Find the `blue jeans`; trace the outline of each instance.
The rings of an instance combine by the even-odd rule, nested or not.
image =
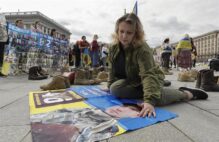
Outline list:
[[[142,86],[134,87],[131,85],[130,85],[128,81],[124,79],[122,79],[115,81],[110,87],[110,93],[115,96],[119,98],[128,99],[143,99],[144,91],[143,93],[143,88]],[[156,99],[155,105],[157,106],[161,106],[173,103],[187,100],[187,96],[182,92],[176,89],[169,88],[165,88],[165,87],[161,89],[161,98],[157,100]]]
[[[99,65],[99,52],[97,51],[91,51],[91,56],[92,66],[95,67],[98,65]]]

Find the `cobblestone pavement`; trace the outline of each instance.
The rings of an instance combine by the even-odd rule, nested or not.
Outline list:
[[[126,133],[121,135],[104,141],[115,142],[181,142],[219,142],[219,93],[214,92],[209,92],[209,99],[205,101],[193,101],[181,103],[170,105],[163,107],[163,108],[178,114],[178,117],[169,121],[164,122],[160,123],[144,128],[131,132]],[[30,123],[29,118],[28,95],[29,91],[39,90],[39,86],[46,83],[50,82],[51,78],[46,80],[40,81],[29,81],[25,75],[23,76],[10,77],[4,78],[0,78],[0,142],[31,142]],[[165,77],[172,82],[171,88],[177,88],[181,86],[194,87],[196,82],[181,82],[177,81],[177,73],[179,72],[173,69],[174,74]]]

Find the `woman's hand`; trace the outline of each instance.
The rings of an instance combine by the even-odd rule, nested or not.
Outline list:
[[[139,117],[146,117],[146,116],[150,117],[151,115],[155,117],[156,117],[156,115],[155,111],[154,106],[148,103],[142,103],[137,105],[140,106],[142,108],[140,114],[139,112]]]

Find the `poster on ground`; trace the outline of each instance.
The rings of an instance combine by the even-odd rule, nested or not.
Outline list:
[[[109,94],[102,94],[102,91],[96,86],[78,86],[65,90],[43,91],[29,93],[30,116],[31,125],[31,129],[33,142],[85,142],[98,141],[110,138],[121,134],[131,130],[135,130],[160,122],[175,118],[177,115],[171,112],[162,109],[156,108],[156,112],[157,116],[156,118],[151,117],[151,118],[146,117],[144,118],[138,116],[140,109],[136,104],[139,100],[125,100],[127,99],[120,100],[116,98]],[[85,92],[93,93],[93,97],[90,95],[84,95],[84,91]]]

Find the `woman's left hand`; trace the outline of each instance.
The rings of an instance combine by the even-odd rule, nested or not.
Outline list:
[[[150,117],[151,115],[155,117],[156,117],[156,115],[155,111],[154,106],[148,103],[142,103],[137,105],[140,106],[142,108],[140,114],[139,112],[139,117],[146,117],[146,116]]]

